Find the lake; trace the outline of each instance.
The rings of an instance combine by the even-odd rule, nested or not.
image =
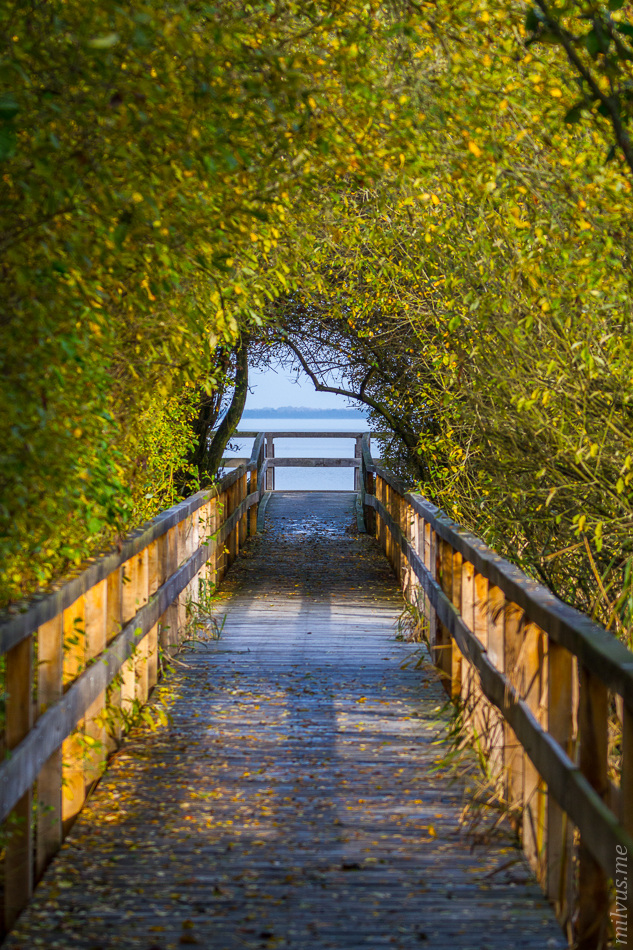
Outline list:
[[[252,417],[241,420],[239,430],[253,432],[276,432],[283,431],[316,432],[320,431],[337,432],[369,432],[369,423],[363,418],[328,418],[276,417]],[[354,490],[353,468],[298,468],[277,468],[275,472],[275,489],[280,490]],[[275,439],[275,457],[354,457],[355,440],[342,438],[325,439],[315,437],[306,439]],[[231,441],[231,449],[226,450],[225,457],[235,456],[239,457],[250,456],[253,444],[253,438],[243,439],[236,437]]]

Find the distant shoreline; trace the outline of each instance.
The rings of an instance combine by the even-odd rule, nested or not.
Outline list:
[[[362,411],[351,409],[314,409],[307,407],[296,407],[287,406],[283,407],[255,409],[245,410],[242,414],[242,419],[267,417],[288,418],[339,418],[362,419],[366,421],[366,416]]]

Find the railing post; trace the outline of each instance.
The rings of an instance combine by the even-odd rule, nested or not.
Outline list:
[[[361,482],[361,475],[360,466],[354,468],[354,491],[358,492],[360,490]],[[354,458],[360,460],[362,457],[362,436],[357,436],[355,442],[355,447]]]
[[[187,560],[188,554],[189,519],[184,517],[177,525],[176,541],[177,545],[177,565],[178,569]],[[178,618],[176,626],[176,644],[179,644],[183,632],[186,626],[187,620],[187,587],[180,594],[178,598]]]
[[[148,639],[147,634],[138,645],[134,653],[135,667],[135,698],[138,704],[142,705],[146,702],[149,694],[148,675]],[[148,602],[149,579],[148,564],[148,549],[144,548],[137,557],[137,596],[135,608],[135,613]]]
[[[453,646],[450,634],[446,627],[438,620],[437,625],[433,656],[434,662],[441,671],[443,685],[449,695],[453,696]],[[453,551],[451,545],[443,539],[439,539],[437,549],[437,563],[436,576],[439,580],[441,588],[452,603],[453,601]]]
[[[247,512],[245,511],[242,515],[239,522],[239,536],[238,553],[244,545],[247,535]],[[244,473],[240,478],[240,492],[238,500],[238,504],[240,504],[247,499],[247,486],[248,476],[246,472]]]
[[[274,491],[275,485],[275,473],[274,468],[272,465],[268,467],[266,474],[266,490]],[[271,459],[275,457],[274,440],[274,435],[266,435],[266,458]]]
[[[608,793],[608,693],[603,683],[580,662],[579,667],[579,710],[580,770],[603,800]],[[578,856],[578,911],[575,923],[576,946],[581,950],[596,950],[604,945],[608,920],[609,902],[608,882],[606,874],[585,845],[581,834]]]
[[[62,754],[61,744],[38,773],[37,788],[36,879],[40,878],[51,859],[60,847],[62,840],[61,798],[62,794]],[[38,628],[37,705],[37,716],[41,715],[62,697],[63,640],[62,615],[58,615]]]
[[[504,608],[503,666],[509,681],[522,699],[525,693],[523,654],[524,625],[523,612],[511,603],[507,603]],[[521,821],[524,803],[524,756],[523,749],[510,726],[505,723],[504,732],[504,766],[506,798],[511,807],[515,806],[514,816],[517,823]]]
[[[377,535],[380,547],[388,558],[387,540],[388,532],[383,517],[377,518]],[[386,483],[382,477],[376,476],[376,493],[377,497],[385,509],[387,506]]]
[[[522,828],[522,839],[523,847],[537,875],[539,882],[545,891],[547,883],[545,839],[547,826],[546,821],[546,795],[544,782],[528,756],[524,752],[523,757],[524,789],[524,798]],[[545,698],[547,685],[546,646],[546,635],[536,624],[530,623],[525,628],[523,646],[524,654],[523,663],[525,687],[524,696],[526,703],[540,724],[546,726],[546,702]]]
[[[573,758],[572,746],[574,713],[573,706],[573,658],[571,653],[550,638],[547,649],[547,730],[564,751]],[[569,916],[571,896],[571,876],[573,839],[572,830],[565,814],[552,795],[547,794],[547,894],[555,904],[558,920],[564,920]]]
[[[231,566],[234,561],[236,556],[237,542],[239,531],[239,526],[237,523],[229,533],[227,540],[228,555],[227,560],[227,569]],[[237,507],[236,503],[239,489],[239,482],[235,480],[228,490],[227,495],[227,507],[226,518],[230,517],[235,511]]]
[[[620,819],[625,829],[633,836],[633,701],[632,697],[626,697],[623,702],[622,729],[622,766],[620,790]],[[627,891],[627,913],[628,927],[630,928],[633,922],[633,888],[629,879]],[[628,867],[633,859],[633,855],[627,855]],[[617,874],[613,874],[617,889]]]
[[[106,642],[109,643],[120,632],[122,624],[122,588],[123,566],[119,566],[108,575],[106,582]],[[120,716],[121,700],[121,686],[118,678],[106,691],[106,708],[108,716],[108,722],[106,730],[107,736],[106,740],[108,752],[114,751],[118,746],[121,736],[121,720]]]
[[[162,552],[160,543],[163,538],[159,538],[150,544],[148,550],[148,597],[151,598],[163,582],[162,575]],[[159,624],[157,623],[151,629],[147,635],[147,687],[150,692],[158,681],[158,632]]]
[[[489,580],[483,575],[475,572],[474,581],[473,632],[483,647],[487,651],[488,641]],[[480,742],[486,743],[486,734],[489,720],[490,706],[481,689],[479,676],[476,672],[474,679],[473,712],[473,728]]]
[[[464,724],[472,736],[472,718],[476,703],[477,683],[477,676],[474,668],[466,657],[461,655],[461,701],[464,712]],[[462,618],[470,631],[474,632],[475,622],[475,573],[473,565],[467,561],[463,561],[461,567],[461,612]]]
[[[430,523],[425,522],[424,531],[424,564],[433,579],[437,581],[437,536]],[[428,600],[428,630],[429,646],[431,650],[431,655],[435,663],[435,654],[434,650],[437,642],[438,621],[436,611]]]
[[[369,505],[364,505],[364,512],[365,524],[368,535],[372,536],[376,536],[376,512],[374,508]],[[365,469],[364,476],[365,495],[375,496],[375,474]]]
[[[493,586],[488,589],[488,611],[487,649],[489,657],[494,666],[501,672],[505,672],[505,596],[499,587]],[[489,754],[490,772],[497,785],[502,787],[504,778],[503,770],[504,764],[504,720],[502,714],[490,704],[487,711],[486,742]]]
[[[122,621],[124,625],[133,619],[136,613],[138,574],[138,558],[134,556],[124,564],[124,571],[122,597]],[[136,677],[134,656],[132,654],[124,664],[121,670],[122,679],[121,690],[121,710],[124,716],[130,717],[133,713],[135,698],[135,681]],[[179,526],[175,526],[177,531]]]
[[[178,640],[179,614],[179,601],[177,597],[166,610],[161,623],[161,647],[165,653],[170,653],[176,648]],[[175,572],[178,566],[178,525],[174,525],[166,534],[164,548],[165,580],[169,579]]]
[[[254,503],[250,508],[248,514],[248,535],[252,537],[257,533],[257,525],[258,503]],[[258,473],[257,468],[250,470],[249,477],[247,494],[250,495],[257,491],[257,479]]]
[[[85,798],[84,771],[84,760],[85,748],[82,741],[85,722],[83,717],[77,724],[76,728],[64,741],[62,747],[63,769],[62,816],[65,833],[83,805]],[[85,598],[83,594],[78,600],[63,612],[64,657],[63,664],[63,679],[65,687],[78,677],[85,665],[86,636],[85,631]]]
[[[10,815],[7,825],[11,830],[5,852],[5,927],[9,930],[32,895],[33,887],[33,840],[32,817],[32,791],[30,787],[16,804]],[[33,647],[33,637],[29,636],[6,653],[6,690],[10,700],[7,706],[5,732],[6,746],[9,751],[13,750],[29,732],[33,725],[32,685],[33,667],[32,655]]]
[[[107,753],[104,721],[105,701],[104,691],[85,712],[85,736],[92,745],[86,748],[85,779],[86,788],[99,779],[102,773]],[[94,660],[102,653],[106,646],[107,606],[107,583],[105,579],[85,593],[86,662]]]
[[[222,527],[228,516],[228,493],[226,490],[219,493],[217,501],[216,516],[216,528],[218,532],[218,539],[216,559],[216,584],[219,585],[224,576],[226,570],[227,552],[227,543],[228,539],[220,540],[220,535]]]

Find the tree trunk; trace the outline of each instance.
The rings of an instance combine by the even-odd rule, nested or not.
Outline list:
[[[243,339],[236,352],[235,387],[230,405],[225,415],[213,436],[210,445],[205,445],[206,450],[199,459],[198,466],[201,480],[213,478],[219,469],[226,446],[238,426],[245,405],[248,389],[248,345]]]

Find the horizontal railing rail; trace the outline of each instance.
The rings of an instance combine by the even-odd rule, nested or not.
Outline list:
[[[367,530],[378,538],[401,582],[407,599],[418,608],[425,622],[431,655],[439,668],[450,696],[461,705],[465,727],[484,752],[497,781],[497,790],[515,816],[525,850],[562,923],[573,929],[574,945],[587,950],[607,946],[610,911],[617,937],[619,921],[633,920],[632,886],[626,882],[626,861],[633,858],[633,654],[617,638],[568,605],[490,549],[421,496],[407,492],[399,481],[374,463],[366,439],[362,447],[361,497]]]
[[[185,636],[191,608],[218,583],[248,537],[256,531],[258,506],[265,488],[264,434],[257,434],[249,461],[228,474],[215,485],[174,506],[131,534],[119,549],[94,559],[55,588],[7,611],[0,619],[0,639],[5,691],[3,756],[0,766],[0,815],[4,831],[4,886],[3,929],[8,930],[31,896],[33,887],[59,846],[83,804],[88,791],[102,773],[107,756],[115,747],[159,678],[159,652],[172,653]]]
[[[354,468],[354,490],[358,491],[360,487],[360,477],[362,442],[363,437],[370,438],[369,433],[356,431],[336,432],[322,431],[296,432],[281,431],[258,433],[251,431],[240,430],[235,433],[235,438],[262,438],[265,442],[265,457],[263,465],[262,478],[266,490],[272,491],[275,487],[275,468]],[[355,443],[354,458],[338,457],[275,457],[275,439],[314,439],[353,439]],[[228,457],[223,459],[223,465],[228,469],[237,461]]]

